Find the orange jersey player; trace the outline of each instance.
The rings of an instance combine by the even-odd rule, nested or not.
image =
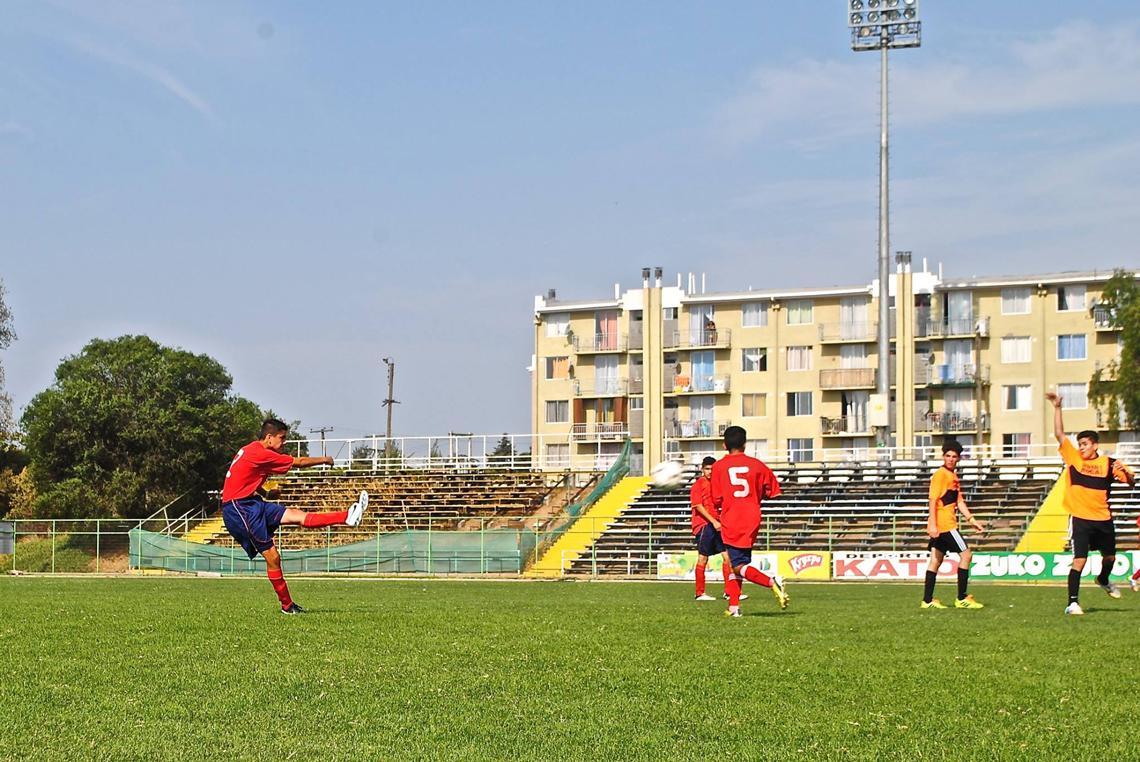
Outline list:
[[[967,593],[969,571],[972,555],[960,533],[957,514],[961,512],[963,516],[979,533],[984,532],[984,527],[971,513],[962,496],[960,482],[956,469],[962,450],[961,444],[953,439],[947,439],[942,446],[943,465],[936,470],[931,479],[928,496],[929,510],[927,529],[930,558],[925,575],[924,592],[921,609],[941,609],[946,607],[933,597],[937,574],[946,554],[951,552],[959,554],[958,587],[955,608],[970,609],[980,609],[984,606]]]

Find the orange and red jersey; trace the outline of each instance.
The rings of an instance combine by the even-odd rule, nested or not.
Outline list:
[[[1059,451],[1066,466],[1065,472],[1066,486],[1064,494],[1064,506],[1071,516],[1088,520],[1101,521],[1112,519],[1108,496],[1112,482],[1119,478],[1114,472],[1114,465],[1130,475],[1129,470],[1117,461],[1104,455],[1086,460],[1082,457],[1077,447],[1066,438],[1060,444]]]
[[[740,548],[752,548],[761,523],[761,507],[763,498],[780,496],[781,490],[775,475],[769,467],[759,460],[741,453],[731,453],[714,464],[711,479],[711,488],[714,507],[718,510],[723,542],[727,545]]]
[[[929,500],[936,501],[936,516],[937,532],[942,533],[958,529],[957,506],[960,494],[960,481],[957,473],[942,466],[936,470],[931,479],[929,490]]]
[[[696,506],[703,506],[710,515],[719,520],[718,514],[713,504],[710,479],[700,475],[694,482],[690,491],[690,498],[692,531],[694,535],[698,534],[703,527],[710,523],[697,510]]]
[[[224,503],[249,497],[257,491],[271,474],[284,474],[292,468],[294,460],[292,456],[270,450],[259,441],[253,441],[238,451],[226,475],[220,500]]]

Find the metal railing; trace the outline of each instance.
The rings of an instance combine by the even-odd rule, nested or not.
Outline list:
[[[575,441],[601,441],[622,440],[629,436],[629,425],[624,422],[597,422],[593,423],[579,423],[573,425],[571,434]]]
[[[620,396],[628,395],[629,379],[623,378],[604,378],[591,380],[579,380],[575,381],[573,389],[575,397]]]
[[[925,411],[915,413],[915,432],[922,432],[960,433],[978,431],[989,431],[988,415],[984,414],[980,416],[954,412],[941,412]]]
[[[869,435],[870,432],[866,416],[841,416],[839,417],[821,417],[821,434],[826,435],[841,435],[864,436]]]
[[[672,342],[666,344],[666,348],[689,349],[712,348],[719,348],[728,347],[731,342],[731,329],[707,328],[706,329],[680,330],[673,332],[671,337],[666,336],[667,342],[670,337]]]
[[[980,372],[975,365],[938,364],[930,367],[930,377],[926,384],[935,386],[942,385],[975,385],[979,380],[984,384],[988,384],[990,377],[990,365],[980,365]]]
[[[667,424],[667,435],[677,439],[713,438],[722,437],[726,428],[731,425],[731,421],[723,420],[701,419],[686,421],[672,421]]]
[[[819,324],[819,340],[824,343],[851,341],[867,342],[874,341],[877,336],[878,322],[841,322]]]
[[[682,374],[676,374],[665,377],[665,394],[723,394],[730,392],[731,380],[730,376],[724,375],[698,376],[692,377]]]
[[[940,338],[959,336],[966,337],[975,335],[984,337],[989,335],[989,324],[990,320],[988,316],[970,316],[961,318],[949,318],[930,320],[919,323],[916,327],[917,337],[921,338],[925,337]]]
[[[573,343],[577,353],[582,354],[609,352],[625,352],[628,347],[628,338],[626,334],[612,333],[599,333],[582,336],[575,336]]]
[[[1096,330],[1117,330],[1116,317],[1111,309],[1101,306],[1095,306],[1092,311],[1093,320]]]

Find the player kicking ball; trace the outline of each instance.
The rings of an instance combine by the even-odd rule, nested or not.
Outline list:
[[[362,491],[358,501],[345,511],[310,513],[265,501],[259,491],[269,476],[287,473],[291,469],[334,464],[332,457],[295,457],[282,453],[288,431],[287,425],[280,420],[269,419],[262,424],[260,439],[250,443],[238,451],[226,475],[222,493],[222,513],[225,527],[252,560],[260,553],[265,560],[268,578],[278,597],[284,614],[301,614],[305,610],[292,600],[283,575],[281,557],[273,542],[273,536],[280,525],[293,525],[314,528],[342,524],[358,527],[368,503],[367,491]]]
[[[967,593],[969,570],[972,554],[958,530],[958,511],[980,534],[985,532],[983,524],[973,517],[962,496],[959,477],[956,468],[961,456],[962,445],[954,439],[947,439],[942,446],[943,465],[936,470],[931,479],[929,490],[929,514],[927,532],[930,538],[928,545],[930,557],[925,576],[924,592],[921,609],[943,609],[948,608],[933,596],[938,571],[947,553],[959,553],[957,598],[954,605],[958,609],[980,609],[985,607]]]
[[[740,618],[741,578],[771,589],[781,609],[786,608],[790,599],[784,588],[782,579],[777,575],[769,576],[751,565],[752,551],[761,523],[762,499],[781,495],[781,489],[773,472],[762,461],[744,454],[748,434],[741,426],[728,426],[724,434],[724,444],[729,453],[713,465],[710,481],[714,508],[719,511],[722,538],[729,558],[731,572],[726,583],[729,595],[729,607],[724,615]]]

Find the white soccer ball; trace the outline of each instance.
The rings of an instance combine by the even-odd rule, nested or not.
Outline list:
[[[657,464],[651,471],[651,485],[659,489],[672,490],[678,488],[684,481],[684,474],[682,464],[673,460],[668,460]]]

